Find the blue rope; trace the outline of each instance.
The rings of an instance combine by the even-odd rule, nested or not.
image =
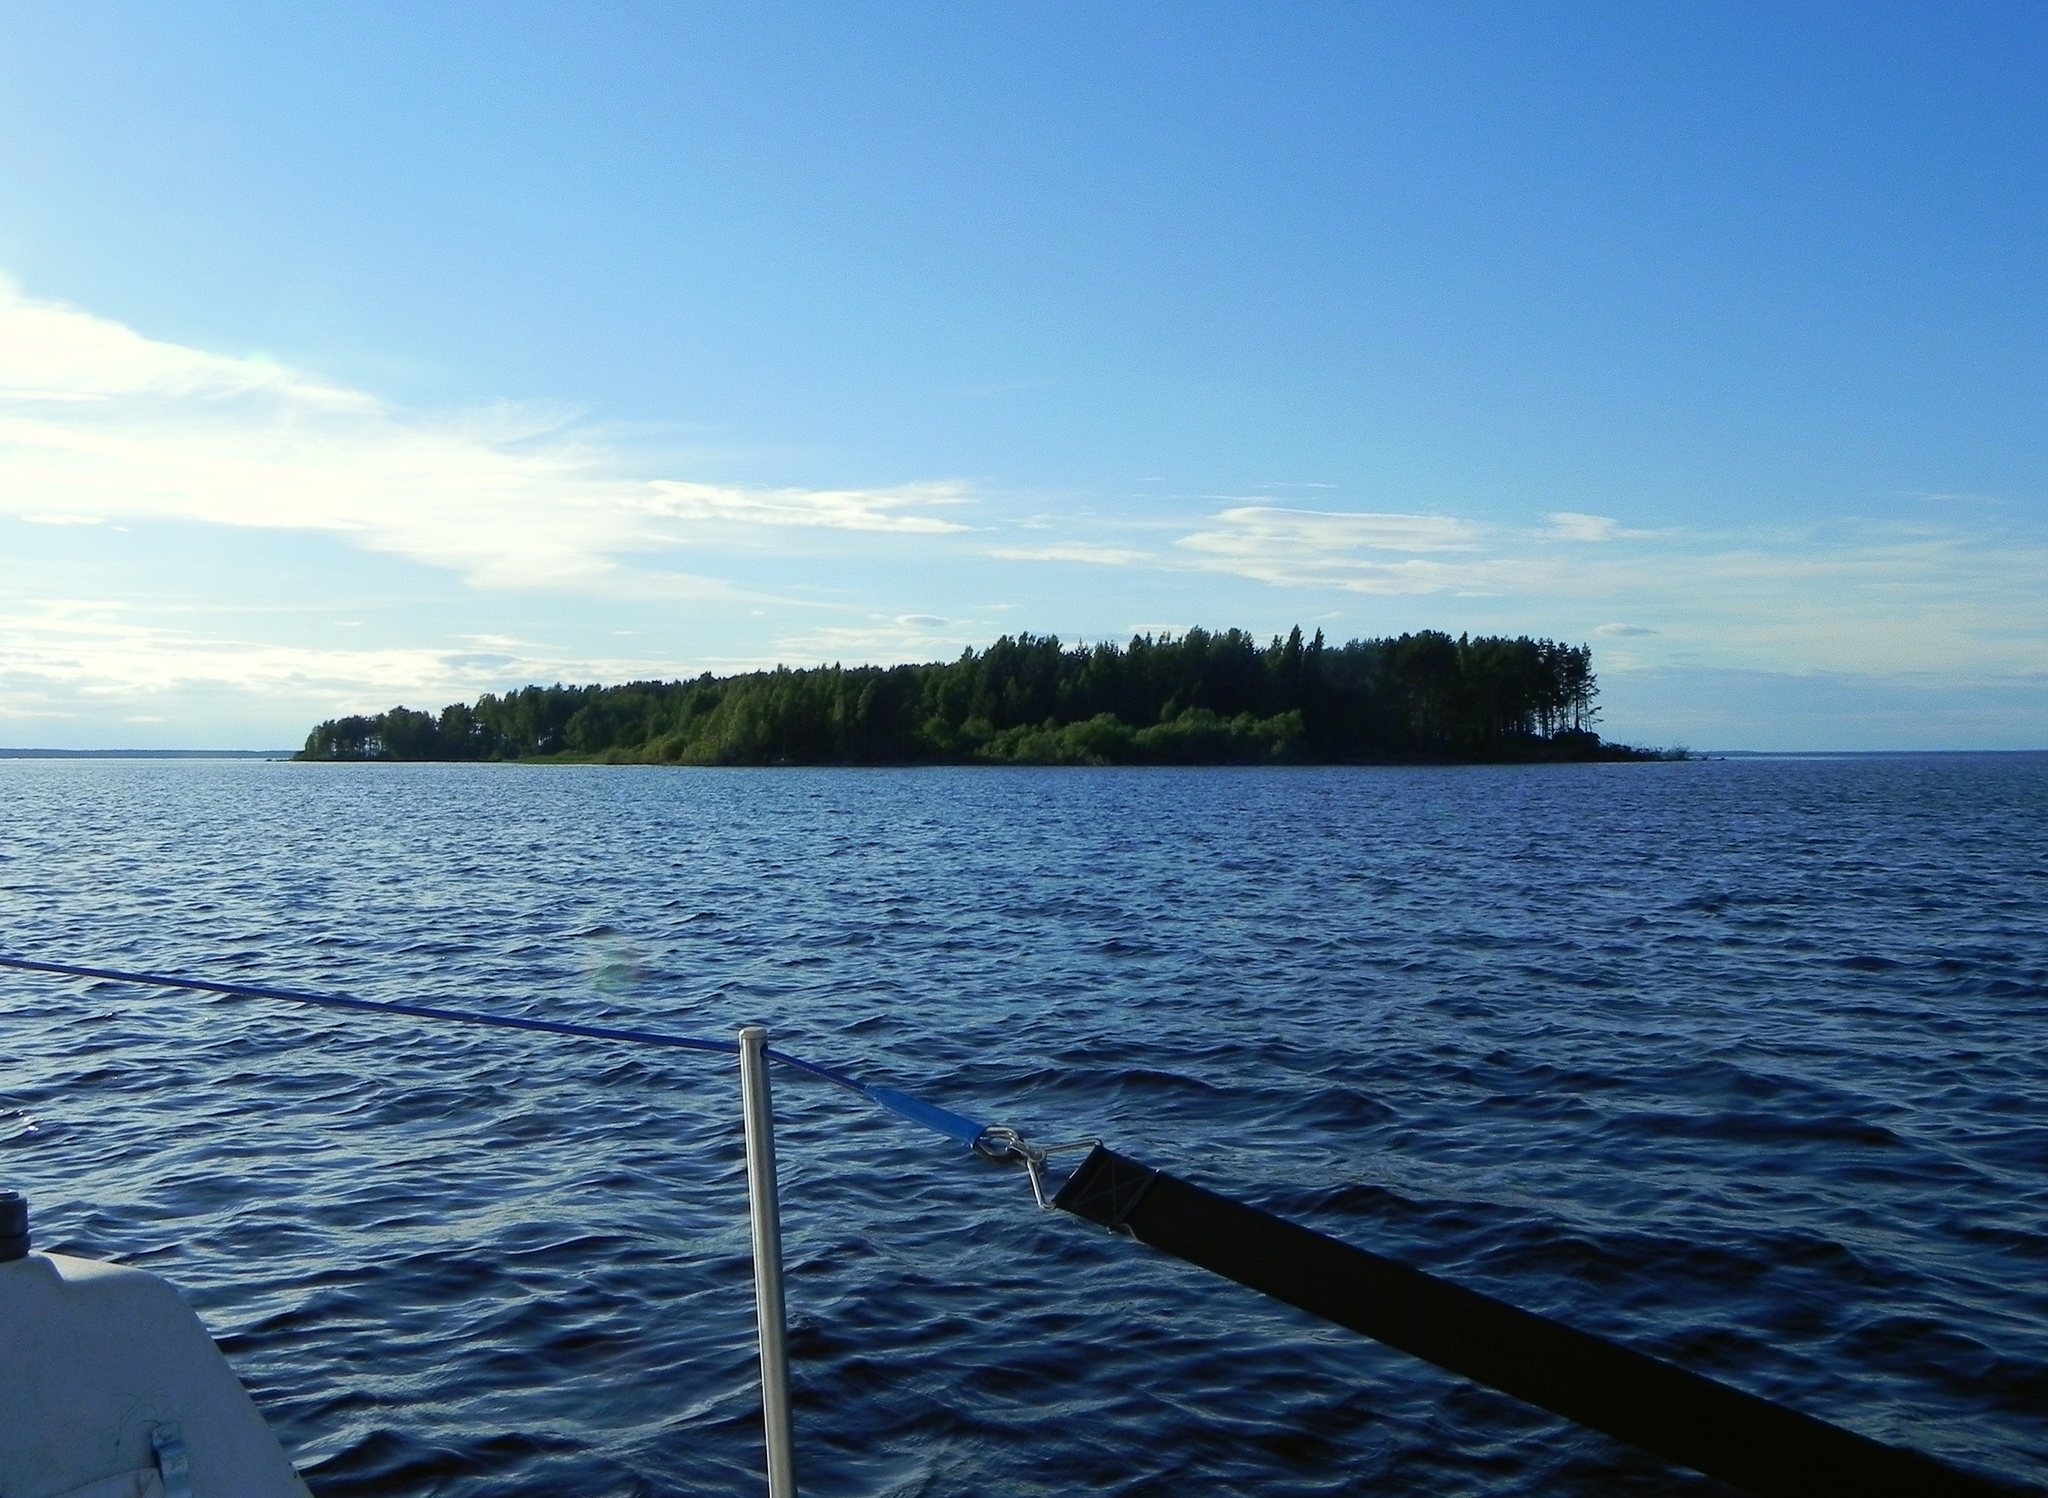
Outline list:
[[[346,996],[45,961],[0,955],[0,967],[72,977],[392,1014],[439,1021],[540,1032],[718,1054],[737,1054],[736,1040],[667,1035],[656,1032],[496,1014],[393,1001],[379,1001]],[[985,1131],[984,1125],[890,1088],[869,1085],[836,1070],[770,1047],[763,1053],[773,1061],[856,1092],[901,1117],[972,1147]]]

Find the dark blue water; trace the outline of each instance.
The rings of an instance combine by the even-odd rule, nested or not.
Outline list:
[[[785,1046],[1035,1135],[1100,1134],[1131,1155],[1878,1437],[2029,1482],[2048,1474],[2048,756],[1414,770],[741,772],[203,763],[0,763],[0,948],[54,957],[715,1034],[765,1020]],[[139,1263],[175,1280],[200,1309],[319,1495],[615,1495],[752,1492],[760,1462],[736,1079],[724,1060],[0,974],[0,1181],[32,1195],[41,1246]],[[1712,1494],[1726,1491],[1031,1203],[1024,1183],[826,1085],[777,1076],[801,1473],[807,1494]]]

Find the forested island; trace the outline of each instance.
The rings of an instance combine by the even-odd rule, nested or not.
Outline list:
[[[1320,630],[1305,642],[1299,627],[1265,645],[1237,628],[1069,648],[1056,638],[1019,634],[949,662],[767,671],[615,686],[536,686],[448,706],[437,715],[402,707],[323,722],[309,734],[300,759],[450,761],[556,758],[605,762],[709,765],[987,763],[1029,764],[1487,762],[1656,758],[1660,753],[1607,743],[1594,730],[1597,692],[1589,648],[1530,638],[1454,637],[1434,631],[1328,646]]]

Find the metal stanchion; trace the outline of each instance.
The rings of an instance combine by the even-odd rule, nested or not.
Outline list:
[[[762,1398],[769,1498],[797,1498],[789,1393],[781,1245],[770,1088],[765,1054],[767,1031],[759,1026],[741,1029],[738,1036],[760,1354]]]

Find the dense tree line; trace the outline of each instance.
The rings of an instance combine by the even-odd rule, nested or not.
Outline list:
[[[1631,756],[1594,733],[1597,691],[1589,649],[1546,640],[1458,637],[1432,631],[1331,646],[1296,630],[1263,646],[1240,630],[1135,637],[1127,644],[1066,647],[1056,638],[1018,634],[949,662],[887,667],[821,667],[615,686],[534,686],[429,713],[404,708],[323,722],[309,735],[301,758],[318,759],[471,760],[572,756],[612,761],[731,765],[980,761],[1027,763],[1207,763],[1568,759]]]

